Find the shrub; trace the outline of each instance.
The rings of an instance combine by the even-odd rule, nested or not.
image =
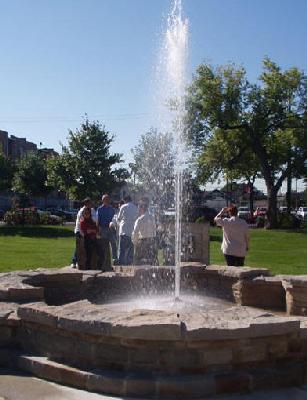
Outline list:
[[[49,212],[39,213],[37,211],[27,210],[15,210],[11,211],[7,211],[4,217],[4,222],[8,225],[58,225],[63,224],[63,219],[59,217],[52,215]]]
[[[291,214],[283,213],[279,213],[278,216],[278,220],[279,228],[282,229],[299,229],[301,225],[301,220],[295,216]]]
[[[265,222],[266,222],[265,216],[257,216],[256,219],[256,224],[257,228],[263,228],[265,226]]]

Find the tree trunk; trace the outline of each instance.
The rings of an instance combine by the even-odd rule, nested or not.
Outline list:
[[[268,200],[268,206],[267,219],[268,217],[267,229],[274,229],[278,228],[277,209],[277,197],[278,189],[274,186],[268,186],[267,184]]]
[[[289,172],[287,178],[287,189],[286,200],[287,208],[287,212],[289,215],[291,211],[292,199],[292,173],[291,166],[289,166]]]
[[[253,219],[254,203],[254,185],[252,181],[250,181],[248,182],[249,192],[249,205],[251,217],[251,219]]]

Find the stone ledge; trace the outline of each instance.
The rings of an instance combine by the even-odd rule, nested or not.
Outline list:
[[[107,370],[83,370],[49,360],[45,357],[16,354],[10,354],[10,362],[22,370],[29,372],[41,378],[83,389],[96,392],[123,397],[129,396],[152,398],[186,399],[197,398],[211,398],[216,395],[239,394],[249,392],[253,390],[273,389],[279,387],[285,387],[303,384],[306,380],[306,363],[299,363],[295,365],[282,363],[278,367],[272,368],[247,369],[243,371],[204,374],[189,376],[174,375],[170,376],[140,373],[136,375],[123,372],[111,372]]]
[[[210,265],[206,267],[205,271],[209,274],[211,274],[215,273],[219,275],[240,279],[252,279],[259,276],[269,276],[270,274],[269,270],[265,268],[261,268],[241,267],[224,266],[216,265]]]

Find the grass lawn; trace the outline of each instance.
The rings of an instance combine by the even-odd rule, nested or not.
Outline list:
[[[74,249],[74,239],[73,228],[70,226],[63,226],[19,227],[8,227],[2,226],[0,229],[0,272],[27,269],[62,267],[70,264],[71,257]]]
[[[253,267],[262,267],[269,268],[273,274],[307,274],[307,229],[296,231],[276,230],[274,231],[262,229],[251,229],[250,232],[251,239],[249,251],[245,261],[245,265]],[[220,249],[222,238],[222,229],[215,227],[210,229],[210,235],[211,239],[210,250],[211,251],[210,258],[212,264],[225,264],[224,258]]]
[[[0,272],[27,269],[61,267],[69,265],[74,247],[73,226],[13,227],[0,226]],[[269,268],[274,274],[307,274],[307,229],[299,231],[271,231],[260,229],[251,229],[251,248],[246,259],[246,266]],[[222,238],[222,229],[214,227],[210,229],[210,259],[212,264],[219,264],[226,265],[220,249]]]

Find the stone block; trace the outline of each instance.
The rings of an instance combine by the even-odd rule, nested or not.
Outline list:
[[[252,379],[250,374],[243,372],[233,372],[235,373],[220,374],[216,375],[215,379],[216,385],[216,394],[224,394],[247,393],[251,391],[252,387]]]
[[[60,316],[57,322],[57,327],[64,330],[81,334],[84,334],[100,336],[107,336],[111,334],[111,330],[112,324],[108,322],[101,321],[93,319],[89,319],[83,320],[76,315],[70,316]]]
[[[270,278],[257,278],[250,281],[241,281],[235,284],[233,288],[234,297],[237,303],[242,305],[247,306],[259,307],[267,309],[273,309],[284,310],[286,307],[286,293],[281,281],[270,280]]]
[[[14,366],[13,357],[14,359],[12,352],[9,348],[0,348],[0,367],[12,367]]]
[[[155,348],[150,348],[146,347],[141,349],[139,348],[130,348],[129,351],[129,364],[133,367],[134,365],[143,364],[147,364],[153,366],[157,363],[159,351]]]
[[[262,368],[260,369],[252,370],[250,371],[252,378],[252,389],[255,390],[269,390],[275,388],[274,375],[275,374],[272,368]]]
[[[34,375],[38,377],[56,382],[62,383],[61,378],[61,371],[56,367],[56,363],[48,361],[45,357],[23,356],[19,356],[17,359],[17,367]]]
[[[88,377],[89,375],[88,373],[75,368],[69,367],[63,365],[60,370],[60,375],[61,383],[67,385],[79,388],[80,389],[86,389]]]
[[[153,397],[155,394],[157,390],[156,389],[156,383],[155,378],[149,379],[151,378],[140,375],[128,375],[125,384],[126,388],[125,389],[125,394],[126,396],[137,397],[145,397],[143,396]]]
[[[250,346],[241,347],[239,348],[233,349],[233,363],[236,364],[240,364],[266,361],[268,356],[267,352],[266,347],[265,345],[260,346],[262,345],[255,346],[251,344]]]
[[[55,328],[57,325],[57,317],[51,313],[52,307],[46,306],[46,303],[35,303],[19,307],[17,313],[18,317],[23,321],[33,322],[37,324],[50,326]]]
[[[88,377],[86,384],[86,389],[90,391],[113,395],[118,396],[125,396],[126,391],[125,388],[125,375],[114,372],[113,374],[111,373],[106,374],[103,370],[100,375],[98,371],[95,373],[91,373]]]
[[[280,388],[292,386],[298,386],[303,384],[305,380],[305,372],[306,368],[305,364],[300,362],[294,363],[282,363],[278,364],[276,368],[273,369],[274,373],[273,377],[274,387],[276,388]]]
[[[0,301],[9,301],[9,293],[7,289],[1,289],[0,287]]]
[[[23,302],[28,301],[26,302],[35,301],[40,301],[44,299],[44,288],[42,287],[27,287],[23,286],[25,287],[13,287],[8,289],[10,302],[11,301],[18,302]]]
[[[231,364],[233,357],[233,353],[231,347],[230,349],[210,350],[205,351],[203,354],[203,361],[206,366],[221,365]]]
[[[212,396],[216,394],[216,385],[215,380],[213,376],[209,374],[207,375],[197,375],[193,377],[182,377],[180,376],[172,378],[162,378],[158,379],[157,384],[157,398],[173,398],[177,399],[184,398],[188,399],[195,398],[199,398],[208,396]]]
[[[78,388],[85,389],[88,378],[89,373],[72,367],[55,362],[44,357],[24,356],[19,356],[17,359],[17,363],[18,367],[39,377],[45,379],[60,383],[65,385],[69,385]]]
[[[167,371],[171,373],[176,372],[186,372],[190,370],[196,371],[197,369],[200,370],[203,365],[198,351],[191,349],[184,351],[180,351],[178,352],[171,349],[167,351],[164,350],[159,352],[158,361],[158,366],[163,366],[162,370]]]
[[[115,364],[125,366],[128,362],[128,349],[122,346],[102,343],[96,346],[96,353],[94,356],[99,366],[111,366]]]
[[[12,330],[10,327],[0,326],[0,347],[3,346],[8,345],[10,342],[12,338]]]
[[[254,337],[268,336],[289,334],[294,333],[298,333],[300,329],[300,322],[298,319],[282,317],[260,317],[252,321],[250,325],[250,333],[249,337],[253,338]]]
[[[179,340],[181,337],[181,323],[173,312],[170,316],[165,312],[146,312],[137,310],[134,316],[131,312],[127,318],[121,318],[114,323],[111,329],[111,335],[117,337],[123,337],[137,339],[155,340],[157,338],[162,338],[165,340]]]

